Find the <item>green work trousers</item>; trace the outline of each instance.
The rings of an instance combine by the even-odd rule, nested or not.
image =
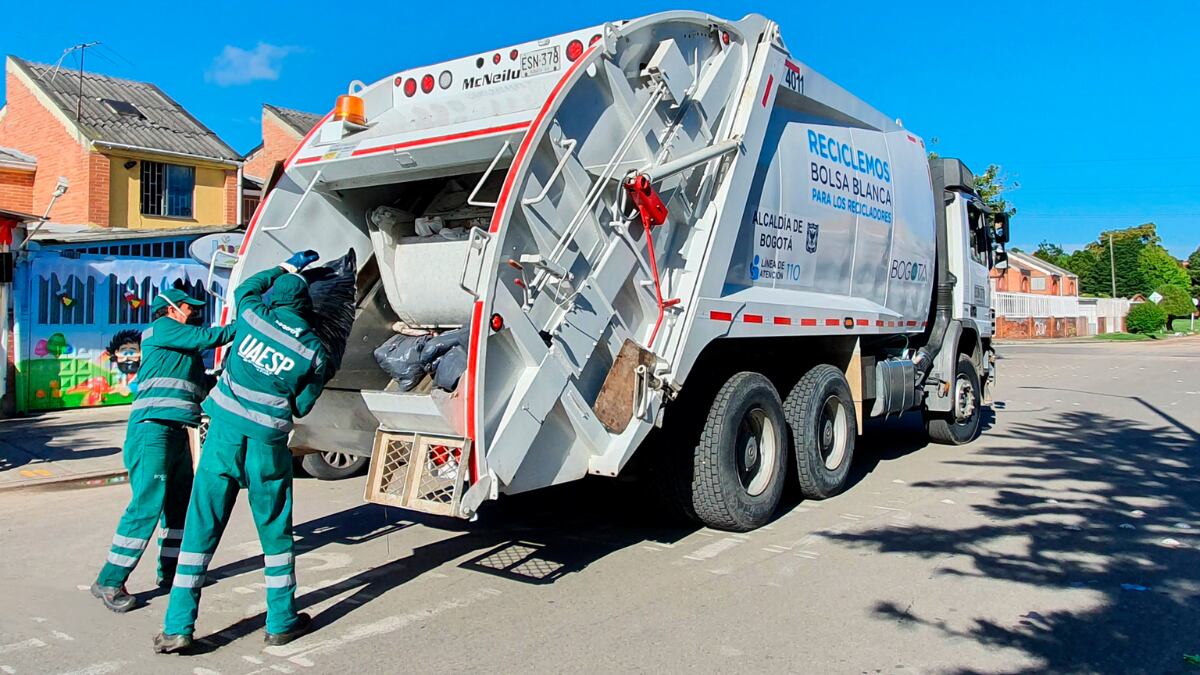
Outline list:
[[[240,488],[247,488],[250,507],[264,554],[264,579],[267,601],[266,630],[271,633],[281,633],[293,629],[297,621],[292,526],[292,457],[285,440],[270,443],[249,438],[213,418],[204,444],[193,487],[179,560],[164,623],[164,633],[171,635],[193,635],[201,591],[209,564],[228,521]]]
[[[133,571],[160,521],[163,529],[159,541],[158,578],[168,580],[174,576],[186,511],[193,480],[192,459],[188,444],[186,428],[178,422],[145,420],[128,424],[123,458],[132,491],[132,497],[117,526],[106,562],[97,578],[98,585],[105,587],[121,587]]]

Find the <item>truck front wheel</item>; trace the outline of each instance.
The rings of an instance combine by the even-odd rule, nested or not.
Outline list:
[[[980,379],[974,363],[968,355],[960,354],[957,361],[955,378],[951,385],[952,407],[950,413],[937,413],[925,411],[925,423],[928,436],[933,442],[951,445],[961,445],[973,441],[980,433],[982,414]]]
[[[692,507],[699,520],[713,528],[734,531],[749,531],[766,524],[775,512],[781,496],[786,470],[786,423],[779,395],[769,380],[759,373],[741,372],[731,377],[719,390],[710,408],[694,452],[691,492]]]
[[[849,477],[857,436],[857,422],[849,385],[843,373],[836,367],[822,363],[809,370],[791,390],[784,404],[784,408],[791,431],[797,465],[797,476],[803,497],[810,499],[824,499],[840,493],[845,487]]]

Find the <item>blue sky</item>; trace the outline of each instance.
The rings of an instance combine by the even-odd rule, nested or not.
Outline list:
[[[208,16],[195,15],[192,3],[160,3],[152,10],[118,3],[87,11],[52,10],[38,3],[14,3],[6,9],[0,52],[54,64],[68,45],[99,39],[103,46],[87,51],[87,69],[156,83],[240,152],[257,145],[261,102],[324,113],[353,78],[371,82],[399,70],[628,16],[684,6],[732,19],[757,11],[779,22],[792,54],[920,134],[942,155],[961,157],[978,172],[994,161],[1021,187],[1011,195],[1018,208],[1012,243],[1029,249],[1045,238],[1073,249],[1094,239],[1099,230],[1155,221],[1169,250],[1184,258],[1200,244],[1200,74],[1200,42],[1194,33],[1200,21],[1200,2],[1038,2],[982,3],[826,2],[785,0],[610,3],[557,2],[407,3],[361,1],[353,3],[277,3],[210,2]]]

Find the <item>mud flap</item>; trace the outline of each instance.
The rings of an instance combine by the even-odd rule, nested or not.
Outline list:
[[[635,414],[638,379],[637,372],[639,365],[651,370],[655,361],[653,354],[627,338],[622,345],[618,355],[603,384],[593,408],[599,421],[610,433],[622,434]]]

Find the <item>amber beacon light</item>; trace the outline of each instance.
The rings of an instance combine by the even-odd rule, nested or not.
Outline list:
[[[357,94],[365,87],[360,81],[351,82],[349,93],[338,97],[336,102],[334,116],[334,120],[343,120],[352,124],[365,125],[364,100]]]

